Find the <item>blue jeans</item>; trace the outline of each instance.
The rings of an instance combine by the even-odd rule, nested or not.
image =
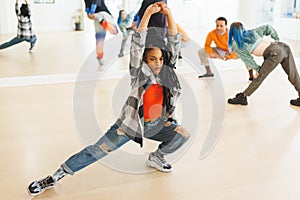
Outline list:
[[[156,121],[152,122],[145,122],[144,125],[144,137],[153,140],[160,142],[161,142],[158,147],[163,154],[169,154],[174,152],[178,149],[187,141],[188,137],[176,129],[178,126],[178,124],[174,122],[166,122],[160,118]]]
[[[110,152],[117,149],[129,141],[131,139],[123,133],[118,130],[118,125],[114,124],[106,133],[106,134],[99,139],[95,144],[87,146],[82,150],[72,156],[64,162],[61,166],[65,172],[72,175],[76,172],[93,163],[107,155]],[[150,139],[163,142],[159,145],[159,149],[166,154],[174,152],[178,149],[186,142],[188,138],[187,136],[175,131],[178,125],[173,122],[168,124],[166,127],[162,121],[158,123],[156,122],[145,123],[145,129],[144,136]],[[159,131],[155,134],[150,130],[156,129],[157,131],[159,127]]]
[[[134,31],[134,29],[126,29],[124,33],[123,31],[123,37],[121,45],[120,53],[124,53],[124,48],[125,50],[126,43],[131,31]]]
[[[72,175],[77,171],[78,171],[87,166],[93,163],[107,155],[108,153],[120,147],[126,143],[131,139],[124,134],[119,134],[117,133],[118,125],[114,124],[95,144],[87,146],[84,149],[70,157],[67,161],[61,165],[64,171]]]
[[[35,36],[30,39],[30,40],[18,37],[16,37],[12,39],[8,42],[4,43],[0,45],[0,49],[4,49],[9,47],[15,45],[24,41],[30,42],[32,46],[33,44],[34,46],[34,44],[36,41],[36,36]]]

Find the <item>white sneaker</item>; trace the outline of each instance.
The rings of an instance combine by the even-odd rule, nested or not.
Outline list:
[[[99,65],[102,65],[100,66],[104,65],[104,63],[103,59],[97,58],[98,60]]]
[[[45,178],[37,181],[32,182],[28,187],[27,189],[29,193],[30,194],[34,196],[40,194],[46,190],[52,188],[56,183],[52,177],[50,175]]]
[[[159,171],[164,172],[171,172],[172,170],[172,166],[165,161],[167,160],[165,160],[163,155],[161,154],[155,153],[157,152],[154,152],[150,153],[148,160],[146,162],[147,166],[158,169]]]

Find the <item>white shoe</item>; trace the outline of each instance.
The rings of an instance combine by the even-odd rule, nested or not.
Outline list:
[[[53,176],[47,176],[46,178],[36,181],[32,182],[28,187],[27,189],[30,195],[31,195],[35,196],[40,194],[46,190],[52,188],[56,183],[52,177]]]
[[[157,152],[153,152],[151,153],[150,154],[148,160],[146,162],[147,166],[158,169],[159,171],[164,172],[170,172],[172,171],[172,167],[171,164],[167,163],[166,160],[165,160],[163,155],[159,154],[155,153]]]
[[[104,63],[103,59],[97,58],[98,60],[99,65],[102,65],[100,66],[104,65]]]

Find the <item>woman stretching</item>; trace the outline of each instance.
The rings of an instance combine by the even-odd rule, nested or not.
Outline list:
[[[176,75],[174,71],[174,67],[180,47],[180,36],[177,32],[176,26],[170,10],[164,2],[159,2],[150,5],[146,10],[138,28],[132,38],[130,56],[130,61],[131,91],[118,119],[110,129],[94,144],[88,146],[65,161],[54,174],[40,180],[32,182],[28,187],[29,194],[37,195],[52,187],[61,179],[67,175],[72,175],[78,171],[102,158],[131,140],[138,143],[142,146],[144,137],[160,142],[158,149],[150,154],[146,162],[149,167],[153,167],[163,172],[171,172],[172,166],[164,158],[166,154],[172,153],[179,149],[189,138],[187,131],[172,118],[175,108],[175,103],[179,96],[181,88]],[[154,14],[160,12],[166,16],[168,23],[168,46],[165,45],[165,41],[156,35],[151,35],[147,34],[147,27],[150,17]]]
[[[290,104],[296,106],[300,106],[300,79],[290,47],[286,44],[279,41],[278,35],[274,29],[269,25],[264,25],[252,30],[245,30],[244,26],[240,22],[236,22],[231,24],[228,39],[229,49],[234,49],[234,50],[245,64],[255,70],[256,72],[254,79],[246,89],[243,93],[238,93],[233,99],[228,99],[228,103],[233,104],[248,105],[247,96],[250,96],[260,85],[264,80],[277,65],[280,64],[288,76],[288,79],[295,88],[298,93],[298,98],[290,101]],[[258,65],[251,54],[258,56],[263,56],[264,60],[261,66]],[[267,41],[263,39],[263,36],[271,36],[276,42]]]

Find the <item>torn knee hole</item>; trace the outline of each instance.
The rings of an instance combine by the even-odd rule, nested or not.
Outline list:
[[[178,133],[185,137],[186,138],[188,138],[190,136],[186,129],[181,126],[177,126],[174,130]]]
[[[100,145],[100,148],[107,153],[113,151],[106,145],[108,144],[104,143]]]
[[[164,125],[165,127],[169,127],[171,124],[170,120],[169,122],[168,120]]]
[[[118,128],[117,131],[117,135],[125,135],[125,134],[121,128]]]

